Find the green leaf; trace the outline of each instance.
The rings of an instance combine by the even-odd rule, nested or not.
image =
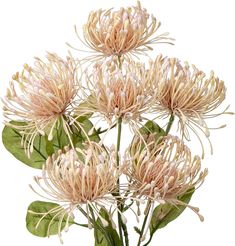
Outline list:
[[[163,136],[166,136],[166,132],[157,124],[153,121],[150,120],[146,122],[146,124],[139,129],[139,133],[141,134],[144,139],[146,143],[152,142],[155,144],[159,144]],[[136,137],[138,137],[137,139],[140,137],[136,134],[133,138],[132,143],[134,142]],[[145,147],[145,143],[141,144],[141,149],[142,151]]]
[[[53,143],[54,152],[56,151],[54,150],[62,149],[66,146],[69,146],[70,144],[69,139],[64,129],[62,118],[61,120],[60,118],[56,125],[53,132],[53,139],[49,142]]]
[[[186,206],[180,205],[174,206],[170,204],[162,204],[164,205],[160,205],[155,208],[151,219],[150,228],[150,235],[152,235],[156,232],[155,231],[164,227],[168,224],[174,220],[185,210]],[[179,200],[187,204],[189,203],[193,194],[195,190],[194,188],[190,190],[189,190],[183,195],[177,198]]]
[[[127,211],[134,203],[133,199],[130,203],[131,204],[126,205],[123,209],[123,212]]]
[[[134,228],[135,232],[139,234],[140,235],[141,235],[141,231],[138,227],[134,226]]]
[[[26,217],[26,226],[29,232],[36,236],[41,237],[45,237],[58,234],[58,231],[60,224],[61,215],[65,214],[65,215],[62,220],[61,227],[61,231],[65,228],[67,219],[68,219],[68,215],[66,214],[64,209],[59,205],[55,203],[46,202],[40,201],[35,201],[29,205],[28,210]],[[57,216],[53,217],[59,212],[57,211],[53,211],[53,209],[58,209],[56,208],[61,209],[61,214]],[[69,218],[69,223],[67,224],[71,225],[75,223],[72,218]],[[40,223],[38,223],[40,219],[42,219]]]
[[[76,120],[83,130],[82,129],[78,129],[74,126],[72,124],[71,128],[73,132],[73,137],[72,135],[73,140],[73,144],[77,147],[82,147],[82,143],[87,141],[87,135],[91,141],[98,142],[100,141],[100,138],[98,133],[94,127],[92,123],[87,117],[83,116],[84,117],[80,117]],[[92,128],[93,130],[92,134],[89,134],[91,130]]]
[[[87,141],[87,135],[91,141],[99,142],[100,140],[99,136],[95,128],[91,137],[89,131],[94,128],[93,124],[92,123],[87,117],[88,116],[83,116],[78,118],[77,118],[75,123],[69,126],[72,133],[71,136],[73,144],[77,147],[81,147],[82,143],[86,141]],[[63,122],[60,118],[60,122],[59,120],[57,126],[55,129],[53,133],[53,142],[54,146],[61,149],[65,147],[66,146],[70,145],[70,142],[68,137],[64,129]],[[79,125],[80,126],[82,127],[80,129]]]
[[[91,100],[93,96],[92,95],[88,96],[88,97],[86,101],[84,101],[77,106],[77,112],[79,112],[80,107],[83,112],[84,110],[84,108],[89,108],[87,109],[91,108],[91,103],[89,102],[90,98]],[[91,117],[93,113],[86,113],[85,116],[86,118],[90,118]]]
[[[5,126],[2,133],[2,141],[6,149],[17,159],[27,165],[34,168],[41,169],[47,158],[54,153],[59,149],[62,149],[66,146],[70,145],[69,139],[65,131],[61,120],[59,120],[56,125],[53,132],[53,138],[50,142],[47,135],[43,136],[39,134],[35,138],[33,146],[33,150],[29,159],[21,143],[22,137],[20,131],[9,126]],[[86,134],[80,129],[75,128],[72,124],[71,129],[73,133],[72,135],[72,139],[74,146],[79,147],[83,147],[82,143],[87,140]],[[85,117],[81,117],[77,120],[87,134],[93,128],[93,124]],[[99,142],[100,140],[99,136],[95,128],[92,135],[90,138],[91,141]],[[23,122],[18,122],[12,121],[11,124],[14,125],[27,125]]]
[[[97,229],[96,229],[95,233],[97,236],[97,238],[95,242],[95,246],[120,246],[121,244],[121,242],[118,234],[116,230],[112,227],[112,223],[110,220],[108,212],[104,209],[102,208],[100,211],[100,215],[110,224],[106,227],[103,227],[103,225],[100,220],[101,219],[97,219],[96,223],[100,226],[99,227],[103,228],[103,230]],[[107,241],[107,237],[109,238],[109,242]]]
[[[141,130],[139,130],[142,135],[145,139],[146,141],[151,135],[152,137],[153,133],[157,142],[160,137],[166,136],[166,132],[157,124],[153,121],[151,121],[149,120],[144,126],[139,129]]]
[[[25,152],[25,151],[21,144],[22,134],[17,130],[8,126],[5,126],[2,133],[2,141],[5,147],[15,158],[29,166],[34,168],[41,169],[43,164],[44,164],[48,156],[46,149],[46,145],[45,138],[40,135],[39,135],[35,138],[34,145],[34,150],[29,159]],[[25,125],[25,123],[21,122],[16,122],[12,121],[11,124],[18,125]]]
[[[45,139],[46,147],[46,152],[48,156],[51,156],[54,152],[54,148],[53,141],[49,141],[48,138],[47,134],[44,138]]]

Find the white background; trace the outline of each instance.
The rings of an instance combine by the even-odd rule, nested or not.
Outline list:
[[[112,0],[99,1],[89,0],[82,1],[78,0],[50,1],[42,0],[38,1],[26,0],[0,0],[0,76],[1,96],[4,96],[7,85],[13,73],[20,70],[25,62],[31,63],[33,56],[43,57],[46,51],[53,51],[63,55],[67,52],[65,42],[69,42],[77,47],[80,45],[74,34],[73,27],[74,23],[81,28],[89,12],[94,9],[126,6],[135,4],[135,1],[123,0],[116,1]],[[169,31],[172,37],[176,38],[176,45],[172,47],[165,45],[156,46],[156,55],[160,52],[165,55],[176,56],[195,64],[209,74],[212,68],[220,78],[224,80],[227,87],[227,99],[225,104],[231,104],[231,109],[235,112],[235,102],[234,98],[235,88],[234,68],[235,64],[235,35],[234,30],[235,18],[233,0],[227,0],[158,0],[156,1],[142,1],[143,5],[162,22],[161,32]],[[230,246],[235,245],[234,230],[235,217],[234,208],[235,167],[234,156],[235,117],[226,116],[212,122],[212,126],[227,122],[227,128],[212,132],[211,140],[213,141],[215,152],[213,156],[207,155],[203,162],[205,166],[209,167],[209,175],[204,185],[194,196],[191,203],[200,207],[202,213],[205,217],[205,222],[201,223],[195,214],[188,210],[177,220],[164,229],[157,232],[153,245],[163,246],[178,245],[184,246],[209,245],[223,245]],[[28,187],[28,183],[32,183],[32,176],[39,173],[35,170],[30,168],[14,159],[4,148],[1,143],[0,200],[1,219],[0,224],[0,245],[36,245],[52,246],[60,244],[57,237],[46,239],[37,238],[28,233],[25,227],[25,215],[28,204],[34,200],[39,199]],[[64,235],[65,245],[71,246],[80,245],[93,245],[92,232],[73,226],[68,233]],[[131,246],[136,244],[132,241]],[[79,57],[78,53],[74,54]]]

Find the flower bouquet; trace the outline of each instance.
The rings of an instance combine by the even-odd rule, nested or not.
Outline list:
[[[33,168],[42,169],[41,176],[34,176],[34,183],[29,187],[44,200],[34,201],[28,207],[26,218],[27,229],[36,236],[45,237],[57,234],[62,243],[62,233],[68,231],[70,226],[85,227],[94,231],[95,246],[150,245],[156,231],[165,227],[179,216],[186,208],[190,208],[203,222],[203,216],[199,213],[199,209],[189,204],[192,194],[203,184],[208,171],[200,165],[206,151],[203,146],[206,139],[212,148],[207,119],[230,113],[228,107],[219,112],[215,111],[225,99],[226,89],[223,82],[213,72],[208,76],[195,66],[175,58],[170,58],[159,55],[154,59],[149,58],[148,54],[156,43],[164,43],[173,44],[174,40],[165,33],[159,34],[160,23],[143,8],[138,0],[136,6],[118,9],[98,10],[90,13],[81,38],[76,28],[74,28],[79,39],[88,49],[89,55],[77,58],[70,51],[65,59],[54,53],[47,53],[46,59],[35,58],[33,66],[25,64],[22,72],[17,72],[12,78],[6,96],[2,101],[5,120],[5,127],[3,131],[3,142],[7,150],[22,162]],[[200,156],[192,154],[186,143],[191,136],[196,137],[202,149]],[[123,125],[128,125],[131,135],[131,139],[125,139],[122,130]],[[130,213],[136,217],[136,226],[130,228],[127,217]],[[135,245],[130,239],[130,229],[139,237]],[[126,150],[122,151],[121,147],[123,140],[130,143]],[[106,139],[115,136],[112,146],[106,143]],[[139,61],[140,56],[148,57],[146,64]],[[80,49],[69,45],[74,51]]]

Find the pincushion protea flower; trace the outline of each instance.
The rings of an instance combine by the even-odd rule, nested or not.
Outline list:
[[[161,23],[157,21],[155,17],[148,14],[146,9],[142,8],[141,4],[137,0],[137,6],[126,8],[122,8],[117,11],[111,9],[107,10],[102,10],[102,9],[90,13],[87,22],[84,26],[84,44],[96,52],[100,53],[100,57],[113,55],[120,56],[128,53],[131,54],[145,54],[145,51],[152,50],[151,45],[158,43],[169,43],[172,39],[168,37],[168,33],[164,33],[159,35],[154,36],[161,24]]]
[[[130,60],[126,61],[122,64],[122,68],[119,68],[116,58],[104,63],[105,64],[97,63],[91,76],[87,76],[86,81],[88,90],[84,92],[84,98],[87,98],[86,104],[82,107],[79,107],[79,111],[76,115],[82,114],[82,112],[94,113],[94,115],[101,115],[111,124],[119,118],[129,122],[130,124],[135,123],[141,120],[143,114],[148,112],[154,102],[154,98],[151,93],[151,83],[155,78],[151,70],[145,68],[143,64],[134,62]]]
[[[24,147],[27,151],[28,155],[33,151],[33,144],[35,137],[39,134],[43,135],[48,134],[48,139],[52,141],[53,135],[53,130],[59,119],[62,119],[65,130],[68,134],[68,126],[63,117],[69,114],[72,107],[73,101],[78,89],[78,82],[76,78],[76,65],[72,57],[68,56],[65,61],[56,54],[48,53],[46,62],[38,58],[35,58],[35,63],[33,68],[25,64],[22,73],[16,73],[13,77],[13,81],[10,82],[10,86],[4,101],[4,116],[10,120],[25,122],[25,125],[19,125],[12,122],[7,122],[8,125],[19,130],[23,135],[23,139]]]
[[[199,215],[200,219],[203,220],[203,217],[197,212],[199,212],[198,208],[193,207],[178,200],[177,198],[181,195],[185,194],[190,189],[199,187],[203,182],[207,173],[207,169],[201,171],[201,162],[199,156],[192,157],[190,150],[183,142],[176,137],[169,135],[168,136],[161,138],[157,144],[155,141],[147,141],[147,147],[139,137],[135,137],[131,145],[126,153],[125,163],[129,168],[127,172],[127,177],[129,178],[130,188],[134,193],[134,197],[136,196],[137,200],[146,199],[154,203],[156,201],[160,203],[169,203],[175,205],[186,205]]]
[[[181,64],[179,60],[175,58],[163,59],[162,60],[160,55],[155,62],[156,72],[158,75],[158,82],[153,86],[158,92],[156,103],[154,106],[154,112],[158,112],[159,117],[164,117],[170,115],[178,117],[179,121],[178,123],[182,136],[190,141],[189,130],[195,133],[202,145],[203,157],[204,155],[204,148],[200,136],[200,132],[204,134],[210,143],[209,137],[210,133],[206,121],[206,119],[212,118],[224,114],[232,114],[227,112],[228,106],[222,113],[214,113],[213,111],[221,105],[225,98],[226,93],[226,89],[223,81],[216,77],[212,70],[210,77],[206,77],[205,73],[199,70],[193,65],[191,68],[187,62],[183,65]],[[201,131],[197,132],[197,129]]]
[[[61,150],[49,157],[43,169],[41,177],[35,177],[35,181],[45,195],[41,195],[36,189],[30,186],[35,192],[41,196],[53,201],[59,202],[61,206],[46,213],[44,216],[48,214],[56,211],[57,213],[50,223],[49,228],[56,216],[60,218],[62,224],[63,216],[68,215],[67,222],[68,223],[75,209],[80,208],[85,204],[88,217],[89,228],[92,223],[90,220],[90,207],[97,214],[104,226],[108,225],[106,220],[99,215],[98,208],[107,206],[107,204],[114,205],[116,199],[111,195],[117,191],[117,181],[121,172],[121,168],[117,169],[115,158],[116,151],[105,149],[95,142],[91,142],[85,145],[83,149],[78,148],[74,149],[66,148],[63,151]],[[58,234],[61,238],[61,224],[58,226]]]

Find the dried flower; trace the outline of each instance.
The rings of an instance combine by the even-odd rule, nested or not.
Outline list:
[[[154,102],[154,98],[151,93],[151,83],[154,78],[154,74],[142,64],[131,61],[123,62],[121,70],[115,60],[115,58],[103,64],[97,63],[91,76],[87,76],[86,80],[88,91],[84,92],[87,99],[86,103],[83,107],[79,107],[79,111],[77,115],[81,114],[85,112],[97,114],[102,116],[111,124],[120,117],[125,121],[127,121],[131,123],[140,121],[143,114],[149,111],[151,106]]]
[[[184,194],[190,189],[199,187],[203,182],[207,173],[207,169],[201,171],[201,162],[199,156],[192,157],[190,150],[182,141],[175,137],[169,135],[159,140],[159,142],[151,141],[147,142],[147,147],[139,137],[135,137],[131,145],[126,153],[125,161],[125,165],[129,166],[127,173],[129,179],[130,189],[138,199],[146,198],[152,202],[156,201],[160,203],[169,203],[175,205],[184,205],[189,207],[198,214],[201,219],[203,218],[198,213],[198,209],[186,204],[185,204],[177,199],[179,196]]]
[[[45,197],[39,193],[31,186],[32,189],[38,194],[50,200],[61,203],[61,207],[56,216],[62,218],[67,214],[68,214],[67,224],[75,209],[80,208],[85,204],[88,215],[89,226],[91,229],[90,212],[91,207],[101,220],[104,226],[108,225],[107,221],[99,215],[97,207],[102,207],[115,202],[115,198],[111,195],[117,190],[117,183],[121,170],[116,167],[115,154],[114,150],[105,149],[95,142],[90,142],[90,144],[86,144],[83,149],[78,148],[74,149],[65,148],[64,152],[62,150],[48,158],[42,172],[42,177],[35,177],[35,181],[39,187],[46,195]],[[60,237],[61,223],[58,228],[58,233]]]
[[[26,64],[24,65],[24,69],[21,74],[17,72],[13,77],[13,81],[10,82],[10,87],[7,92],[5,100],[3,100],[4,108],[3,108],[5,117],[14,122],[7,122],[8,125],[16,129],[20,130],[23,136],[23,144],[29,156],[33,149],[33,144],[35,137],[39,134],[43,135],[47,134],[50,141],[53,137],[53,130],[59,119],[63,120],[63,116],[68,115],[71,110],[73,101],[78,89],[78,83],[75,75],[76,73],[76,64],[70,55],[65,61],[55,54],[48,53],[46,62],[36,57],[34,67],[31,67]],[[14,121],[20,121],[27,124],[16,124]],[[64,126],[67,132],[68,124],[64,121]]]
[[[154,87],[158,92],[156,104],[153,108],[154,112],[158,112],[159,117],[165,117],[169,115],[177,116],[179,120],[178,125],[180,129],[182,136],[190,141],[189,130],[194,132],[200,141],[202,146],[203,155],[204,157],[204,148],[197,128],[206,136],[209,141],[209,129],[205,120],[211,118],[228,113],[226,108],[222,113],[212,113],[224,101],[225,97],[226,89],[223,81],[216,77],[212,71],[210,77],[206,77],[205,73],[199,70],[192,64],[192,69],[186,61],[184,67],[178,59],[173,58],[171,59],[161,59],[160,55],[155,63],[156,68],[156,72],[158,75],[158,80]]]
[[[146,9],[142,8],[141,4],[137,0],[137,6],[129,7],[127,9],[123,8],[117,11],[111,9],[107,10],[100,10],[90,13],[87,22],[84,26],[84,35],[85,45],[99,53],[101,57],[114,55],[121,56],[128,53],[131,54],[145,54],[145,52],[152,49],[151,45],[158,43],[169,43],[172,39],[168,37],[168,33],[164,33],[159,35],[154,36],[161,24],[161,23],[157,21],[155,17],[148,14]]]

